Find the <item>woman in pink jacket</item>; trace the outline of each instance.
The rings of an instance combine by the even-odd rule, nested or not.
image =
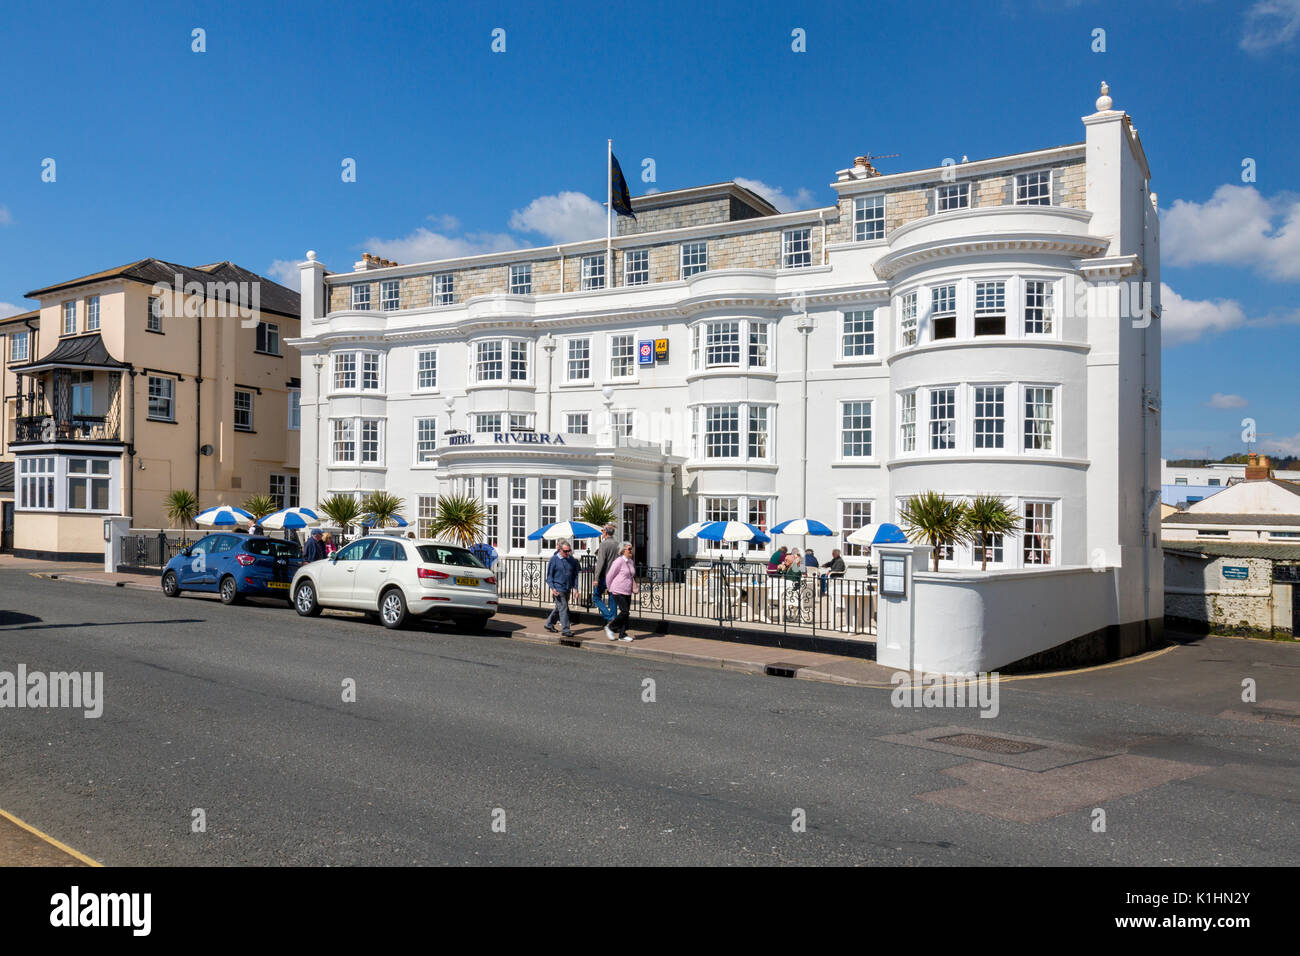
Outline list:
[[[605,584],[615,603],[617,614],[605,629],[607,637],[611,640],[620,640],[629,642],[633,640],[626,632],[631,606],[631,596],[640,591],[635,577],[635,566],[633,558],[633,545],[629,542],[624,542],[619,549],[619,556],[612,561],[606,573]]]

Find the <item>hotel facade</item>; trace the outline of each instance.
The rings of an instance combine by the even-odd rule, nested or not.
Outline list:
[[[1118,567],[1121,621],[1148,621],[1162,616],[1158,540],[1160,343],[1158,221],[1147,162],[1135,128],[1104,90],[1077,144],[882,176],[865,156],[834,176],[834,204],[787,214],[733,182],[641,196],[607,248],[606,238],[443,261],[401,265],[367,255],[348,273],[330,273],[312,252],[301,265],[303,416],[301,469],[304,501],[383,488],[406,499],[409,517],[426,528],[439,494],[475,494],[487,505],[488,535],[504,555],[540,553],[526,533],[569,515],[593,492],[611,495],[641,562],[661,566],[680,554],[728,557],[747,548],[677,540],[674,531],[693,520],[737,519],[763,526],[808,514],[837,529],[838,539],[808,538],[824,561],[838,545],[852,566],[869,560],[842,538],[868,521],[896,521],[902,500],[928,488],[956,498],[997,492],[1014,506],[1023,527],[992,545],[989,568]],[[981,555],[962,545],[941,554],[940,568],[978,569]]]

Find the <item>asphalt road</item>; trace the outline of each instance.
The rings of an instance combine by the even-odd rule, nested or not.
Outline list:
[[[999,717],[984,720],[972,709],[895,708],[889,691],[771,678],[418,628],[394,633],[354,616],[305,620],[274,602],[228,608],[205,596],[167,600],[160,594],[38,579],[18,570],[0,573],[0,671],[101,671],[105,710],[97,720],[69,710],[0,709],[0,807],[107,864],[1067,864],[1295,864],[1300,861],[1300,646],[1212,638],[1139,663],[1071,676],[1001,684]],[[945,726],[1039,739],[1036,757],[1070,745],[1089,749],[1057,769],[1031,771],[879,738]],[[1255,680],[1258,703],[1241,701],[1244,678]],[[193,812],[202,808],[207,832],[192,833]],[[806,833],[792,830],[796,809],[806,813]],[[347,679],[355,680],[356,702],[341,699]],[[655,702],[643,701],[646,678],[654,680]]]

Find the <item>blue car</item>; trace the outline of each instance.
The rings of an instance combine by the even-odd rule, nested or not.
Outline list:
[[[299,545],[293,541],[233,532],[219,532],[208,535],[186,548],[166,565],[161,581],[163,592],[169,597],[176,597],[183,591],[218,592],[224,604],[234,604],[247,596],[275,597],[290,601],[290,585],[296,571],[305,563]]]

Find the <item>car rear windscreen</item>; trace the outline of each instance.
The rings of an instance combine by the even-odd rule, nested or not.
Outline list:
[[[427,563],[447,565],[480,569],[485,569],[483,564],[471,553],[466,549],[454,547],[435,545],[419,545],[418,550],[423,561]]]
[[[269,556],[279,558],[296,558],[302,556],[298,543],[285,540],[265,539],[249,539],[245,545],[245,550],[249,553],[261,556]]]

